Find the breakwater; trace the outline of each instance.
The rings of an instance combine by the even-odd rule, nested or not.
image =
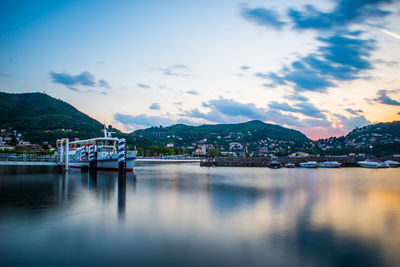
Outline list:
[[[238,167],[267,167],[271,162],[271,158],[267,157],[217,157],[213,158],[206,158],[200,161],[200,166],[204,166],[208,167],[215,166]],[[279,157],[278,160],[281,164],[292,163],[299,167],[300,162],[314,161],[319,162],[332,161],[336,161],[342,164],[342,167],[359,167],[357,162],[366,160],[369,157],[361,156],[310,156],[306,157]],[[391,156],[386,156],[382,157],[377,157],[373,159],[379,162],[390,160],[399,161],[400,158]]]

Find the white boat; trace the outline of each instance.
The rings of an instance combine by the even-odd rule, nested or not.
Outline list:
[[[327,162],[322,162],[318,163],[318,167],[325,168],[339,168],[341,167],[341,163],[340,163],[336,161],[325,161]]]
[[[368,168],[381,168],[382,166],[382,164],[381,163],[368,160],[364,160],[366,161],[361,161],[357,162],[361,167]]]
[[[318,167],[318,163],[314,161],[306,161],[308,162],[304,162],[300,163],[300,167],[307,168],[316,168]]]
[[[385,163],[385,164],[392,168],[400,167],[400,162],[397,161],[387,160],[383,162]]]
[[[294,168],[295,166],[295,164],[291,163],[287,163],[283,166],[286,168]]]
[[[74,168],[82,168],[82,166],[88,166],[89,147],[94,145],[95,149],[97,153],[97,169],[102,170],[109,170],[118,171],[118,156],[117,145],[120,140],[116,137],[112,137],[112,132],[108,132],[105,128],[104,130],[104,137],[75,141],[68,143],[68,149],[69,167]],[[129,151],[126,155],[126,172],[133,172],[136,156],[136,151]]]

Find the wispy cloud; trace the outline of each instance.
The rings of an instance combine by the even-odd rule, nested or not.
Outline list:
[[[278,30],[281,30],[282,28],[286,23],[280,20],[279,16],[277,12],[271,9],[261,8],[262,7],[256,8],[251,8],[243,7],[241,11],[242,16],[246,19],[255,23],[260,26],[271,28]]]
[[[270,109],[280,110],[281,111],[285,111],[302,114],[313,118],[326,119],[326,115],[323,113],[326,111],[321,110],[316,107],[311,103],[307,102],[303,102],[296,104],[292,106],[286,103],[281,103],[274,101],[268,105]]]
[[[197,91],[193,90],[189,90],[185,92],[192,95],[198,95],[199,93]]]
[[[145,114],[136,115],[136,116],[125,114],[119,113],[114,114],[114,119],[119,122],[123,123],[125,125],[137,128],[155,126],[163,125],[164,126],[170,125],[174,123],[174,121],[169,118],[158,116],[149,116]]]
[[[151,86],[146,84],[140,83],[138,83],[137,86],[144,89],[150,89],[151,87]]]
[[[344,110],[353,115],[358,115],[364,112],[363,111],[362,109],[357,109],[347,108]]]
[[[151,70],[160,72],[165,75],[168,76],[169,76],[188,77],[193,76],[189,67],[183,64],[177,64],[163,68],[152,68]]]

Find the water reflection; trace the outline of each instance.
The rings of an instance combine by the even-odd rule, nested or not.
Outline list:
[[[106,265],[114,263],[125,264],[174,266],[178,265],[285,266],[399,266],[400,230],[400,192],[399,169],[376,170],[354,169],[328,170],[273,170],[261,168],[201,168],[193,164],[152,165],[139,165],[134,175],[130,174],[125,180],[120,180],[114,172],[100,172],[95,176],[88,173],[72,172],[68,173],[36,172],[14,173],[9,170],[0,174],[0,265],[26,264],[43,265],[78,265],[89,264]]]

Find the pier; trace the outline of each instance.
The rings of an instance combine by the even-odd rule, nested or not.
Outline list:
[[[40,155],[20,154],[0,154],[0,166],[60,166],[59,157],[51,155]]]
[[[214,158],[206,158],[200,161],[200,166],[211,167],[219,167],[217,166],[224,167],[267,167],[271,162],[271,157],[216,157]],[[342,164],[342,167],[360,167],[356,162],[365,160],[369,157],[361,156],[310,156],[306,157],[279,157],[278,160],[281,164],[292,163],[298,167],[301,162],[314,161],[319,162],[332,161],[336,161]],[[386,156],[384,157],[377,157],[372,159],[380,162],[388,160],[400,161],[400,158],[391,156]]]

